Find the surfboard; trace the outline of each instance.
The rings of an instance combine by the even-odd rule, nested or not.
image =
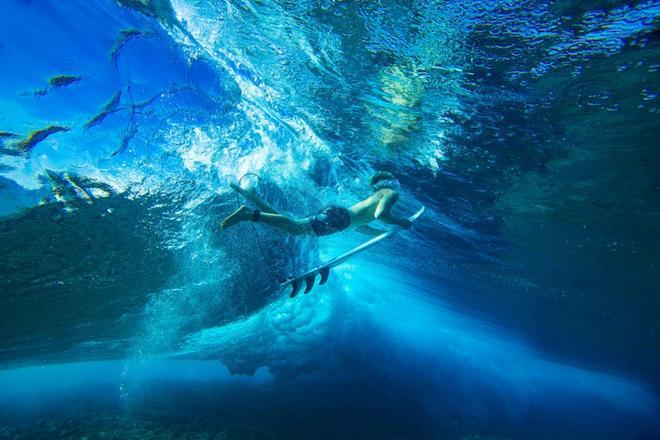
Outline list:
[[[303,284],[305,285],[304,293],[307,294],[312,290],[317,276],[320,276],[319,285],[325,284],[329,277],[330,269],[344,262],[359,253],[396,234],[405,228],[397,226],[381,234],[354,248],[349,251],[303,273],[280,284],[280,289],[289,286],[293,287],[289,297],[293,298],[298,294]],[[413,222],[424,212],[425,208],[423,205],[418,211],[408,218],[409,221]]]

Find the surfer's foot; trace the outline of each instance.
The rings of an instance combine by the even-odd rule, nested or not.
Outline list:
[[[253,213],[250,209],[243,205],[241,205],[238,209],[224,220],[221,224],[221,228],[225,229],[238,223],[244,221],[251,219]]]

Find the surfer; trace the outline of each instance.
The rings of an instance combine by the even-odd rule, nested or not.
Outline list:
[[[373,191],[369,197],[349,207],[334,205],[328,206],[316,214],[303,218],[294,218],[281,214],[258,197],[251,191],[246,190],[235,184],[229,185],[235,190],[258,207],[254,210],[242,205],[221,223],[221,227],[225,229],[244,221],[251,221],[265,224],[295,235],[313,235],[320,236],[327,235],[342,231],[350,227],[367,234],[376,235],[385,232],[376,228],[371,227],[367,224],[377,220],[397,226],[408,228],[412,224],[409,220],[392,214],[392,209],[399,197],[400,184],[394,175],[388,172],[376,172],[369,181]]]

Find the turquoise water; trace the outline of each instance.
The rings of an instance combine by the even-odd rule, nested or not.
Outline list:
[[[0,22],[0,438],[115,438],[306,439],[659,438],[660,298],[660,167],[658,110],[660,2],[654,1],[298,1],[98,0],[65,2],[7,0]],[[219,222],[243,203],[228,185],[241,179],[277,208],[301,217],[332,203],[352,204],[369,194],[368,178],[376,169],[394,172],[403,184],[397,212],[403,215],[428,208],[414,226],[331,271],[329,283],[292,300],[278,286],[281,281],[366,240],[353,231],[327,237],[291,237],[251,222],[221,232]]]

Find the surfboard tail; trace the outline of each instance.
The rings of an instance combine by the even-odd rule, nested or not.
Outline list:
[[[358,253],[363,251],[380,242],[396,234],[404,228],[398,226],[375,237],[345,253],[338,256],[300,275],[281,284],[281,288],[291,286],[290,298],[295,298],[300,291],[304,282],[305,288],[303,292],[307,294],[313,289],[317,275],[320,275],[319,285],[323,285],[328,281],[330,269],[342,263]],[[426,209],[422,206],[418,211],[407,219],[411,222],[415,221]]]
[[[322,285],[326,283],[329,277],[330,267],[324,267],[320,269],[288,281],[282,284],[282,286],[291,285],[291,290],[290,297],[293,298],[298,295],[303,285],[303,281],[305,287],[302,293],[306,294],[310,292],[314,287],[317,275],[320,275],[319,285]]]

